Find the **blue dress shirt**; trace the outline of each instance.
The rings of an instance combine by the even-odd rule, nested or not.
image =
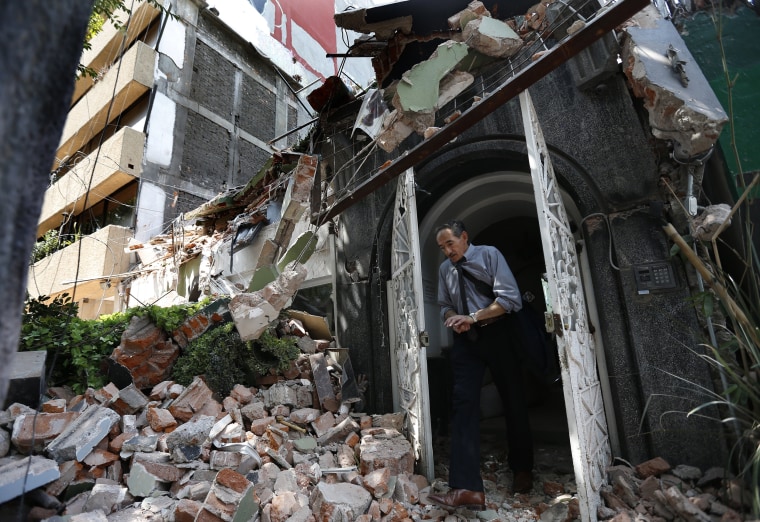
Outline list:
[[[464,254],[466,261],[462,264],[462,268],[477,279],[486,283],[491,286],[497,303],[507,312],[518,312],[522,307],[521,295],[516,281],[503,255],[493,246],[470,244]],[[438,303],[441,307],[442,318],[450,309],[461,315],[461,303],[457,270],[452,262],[448,258],[439,267]],[[490,296],[485,296],[478,293],[475,283],[465,276],[465,285],[468,308],[472,312],[485,308],[494,302]]]

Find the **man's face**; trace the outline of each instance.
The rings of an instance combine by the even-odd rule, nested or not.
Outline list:
[[[457,263],[461,259],[468,247],[468,239],[467,232],[462,232],[461,236],[457,237],[452,233],[451,229],[443,229],[436,235],[437,244],[446,257],[453,263]]]

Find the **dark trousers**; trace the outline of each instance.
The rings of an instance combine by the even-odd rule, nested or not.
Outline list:
[[[450,357],[453,377],[453,413],[451,425],[451,442],[449,484],[451,488],[483,491],[483,482],[480,473],[480,398],[482,383],[486,367],[490,369],[495,384],[502,400],[507,429],[508,463],[513,472],[533,470],[533,444],[518,352],[522,337],[520,323],[515,315],[507,314],[505,319],[478,329],[478,338],[476,342],[469,341],[466,334],[454,334],[454,341]]]

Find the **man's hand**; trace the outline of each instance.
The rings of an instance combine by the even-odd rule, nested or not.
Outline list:
[[[444,325],[448,328],[452,328],[455,333],[461,333],[469,331],[473,324],[474,324],[474,320],[468,315],[454,315],[449,317],[444,321]]]

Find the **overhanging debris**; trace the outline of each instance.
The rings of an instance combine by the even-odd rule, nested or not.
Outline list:
[[[575,32],[560,39],[560,43],[540,54],[536,54],[544,45],[545,40],[539,35],[534,46],[526,46],[515,59],[507,61],[505,69],[510,76],[495,90],[469,106],[461,115],[436,132],[432,133],[422,142],[400,157],[382,166],[380,170],[339,197],[328,207],[312,215],[311,223],[318,224],[328,221],[399,175],[407,169],[416,165],[526,89],[628,19],[650,3],[645,0],[622,0],[617,3],[602,8],[592,17],[587,18],[584,26]]]

